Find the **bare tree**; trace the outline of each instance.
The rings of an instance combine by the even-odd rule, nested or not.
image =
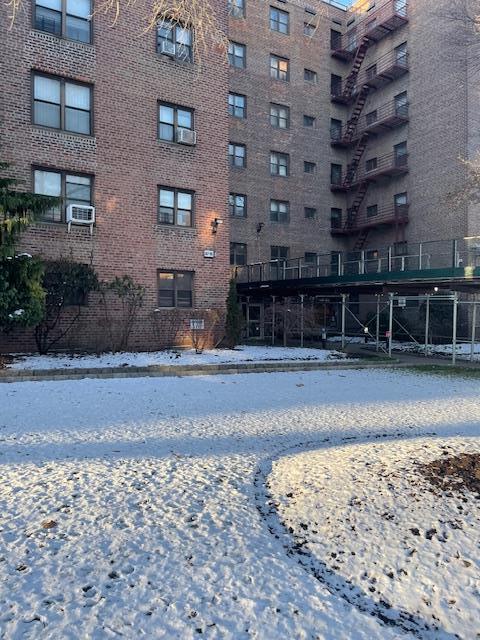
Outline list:
[[[452,34],[453,38],[453,44],[470,47],[480,44],[480,0],[449,0],[448,4],[448,8],[436,9],[436,15],[444,20],[451,22],[455,28]]]

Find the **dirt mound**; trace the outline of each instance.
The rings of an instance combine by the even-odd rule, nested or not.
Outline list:
[[[467,490],[477,495],[480,500],[480,454],[461,454],[457,456],[451,456],[435,460],[429,464],[419,465],[419,470],[430,483],[436,488],[444,490],[463,491]]]

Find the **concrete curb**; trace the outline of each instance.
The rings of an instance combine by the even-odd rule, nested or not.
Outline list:
[[[337,363],[309,361],[288,362],[228,363],[208,365],[161,365],[144,367],[88,368],[57,369],[49,370],[7,370],[0,371],[0,383],[9,383],[31,381],[73,380],[85,378],[103,379],[116,378],[155,377],[178,377],[202,375],[227,375],[241,373],[260,373],[328,370],[337,370],[402,367],[406,366],[398,361],[386,362],[381,360],[374,362],[360,359],[355,361]]]

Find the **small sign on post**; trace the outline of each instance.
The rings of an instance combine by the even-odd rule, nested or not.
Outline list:
[[[205,320],[203,319],[191,319],[190,322],[190,329],[193,330],[204,330],[205,328]]]

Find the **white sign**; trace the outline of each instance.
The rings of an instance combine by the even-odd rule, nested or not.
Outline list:
[[[407,301],[405,297],[399,297],[398,300],[398,307],[405,308],[407,304]]]
[[[204,257],[207,258],[214,258],[215,256],[215,251],[210,249],[206,249],[208,250],[204,250]]]
[[[204,330],[205,328],[205,323],[204,319],[191,319],[190,322],[190,329],[193,330]]]

